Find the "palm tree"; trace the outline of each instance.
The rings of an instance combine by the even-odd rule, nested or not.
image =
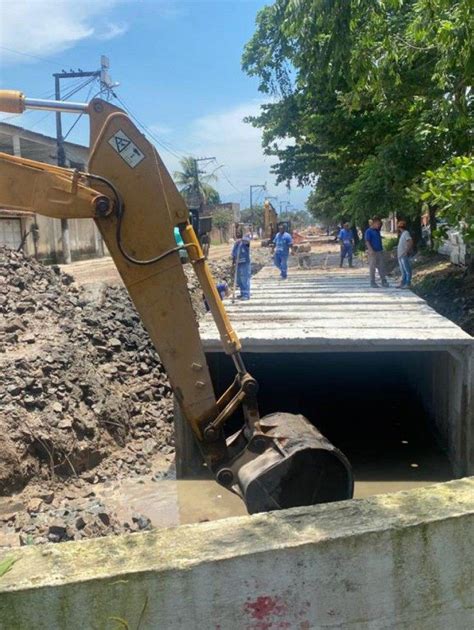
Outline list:
[[[192,157],[185,157],[180,160],[182,170],[174,172],[174,178],[176,183],[188,206],[189,207],[200,207],[202,203],[213,205],[220,202],[219,193],[211,186],[209,182],[217,181],[216,173],[206,174],[199,170],[198,161]]]

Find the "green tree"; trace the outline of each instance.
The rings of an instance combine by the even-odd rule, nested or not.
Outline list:
[[[213,214],[213,227],[216,227],[219,231],[220,238],[221,244],[223,241],[227,241],[228,231],[232,223],[232,220],[227,211],[223,210],[219,210]]]
[[[174,179],[189,208],[190,207],[198,207],[202,204],[209,205],[214,205],[220,203],[220,197],[218,192],[211,186],[210,182],[218,181],[215,173],[207,174],[200,170],[196,159],[191,157],[185,157],[180,160],[182,170],[174,172]]]
[[[312,216],[308,212],[304,210],[290,210],[283,213],[283,215],[278,219],[285,221],[291,221],[292,229],[300,229],[307,226],[311,224],[312,220]]]
[[[465,156],[459,156],[451,159],[445,164],[434,171],[429,171],[425,174],[421,184],[413,187],[412,192],[416,199],[437,208],[439,216],[447,222],[439,227],[434,236],[439,239],[444,238],[449,227],[459,228],[463,235],[465,242],[471,249],[474,244],[474,158]]]
[[[470,0],[311,0],[277,0],[258,14],[256,31],[243,52],[243,68],[249,74],[260,78],[259,90],[273,97],[250,122],[263,130],[264,151],[277,159],[272,169],[280,182],[295,180],[300,184],[314,184],[314,189],[307,206],[316,218],[351,217],[361,226],[374,213],[385,215],[393,211],[405,216],[417,216],[420,206],[407,191],[416,182],[420,182],[427,171],[435,169],[452,156],[471,153],[473,116],[472,79],[474,64],[472,39],[474,6]]]
[[[264,220],[264,210],[263,205],[255,205],[251,208],[242,209],[240,214],[241,218],[241,222],[246,223],[252,224],[255,229],[263,228]]]

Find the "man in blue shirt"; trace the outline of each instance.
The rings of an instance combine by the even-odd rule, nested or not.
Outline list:
[[[225,300],[223,299],[228,296],[229,292],[229,288],[228,283],[224,281],[219,281],[221,282],[216,283],[216,288],[218,292],[221,299],[221,300]],[[207,312],[211,311],[210,310],[208,303],[204,295],[203,293],[203,295],[204,305]]]
[[[343,226],[338,235],[338,239],[340,243],[341,250],[340,251],[340,266],[342,269],[344,259],[346,256],[348,257],[349,267],[353,267],[353,246],[354,240],[353,233],[350,227],[349,223],[345,222]]]
[[[369,258],[370,282],[370,286],[377,289],[379,286],[376,282],[375,277],[376,269],[378,269],[381,282],[383,287],[388,287],[389,285],[386,279],[383,257],[383,247],[381,233],[382,222],[380,217],[373,217],[372,224],[366,231],[364,236]]]
[[[288,259],[290,248],[293,242],[290,234],[286,230],[285,224],[280,224],[278,232],[273,240],[274,248],[274,261],[275,265],[280,271],[280,275],[281,279],[287,279]]]
[[[232,258],[235,269],[237,284],[240,290],[240,299],[246,300],[250,299],[250,286],[251,272],[250,249],[250,239],[239,234],[239,238],[234,243],[232,251]]]

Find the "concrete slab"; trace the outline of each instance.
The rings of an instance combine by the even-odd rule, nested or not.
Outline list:
[[[241,340],[244,352],[312,352],[332,350],[358,351],[387,349],[430,350],[445,347],[474,346],[474,339],[459,327],[430,308],[426,302],[410,291],[401,291],[394,288],[384,289],[371,289],[368,285],[367,273],[360,270],[327,271],[323,270],[291,271],[287,281],[280,280],[276,269],[266,266],[252,281],[252,298],[248,301],[224,301],[231,320]],[[208,315],[200,325],[202,341],[207,352],[221,351],[220,339],[212,318]]]
[[[5,557],[13,561],[10,570],[0,576],[0,630],[100,629],[129,628],[179,630],[210,628],[217,630],[315,629],[336,628],[343,630],[436,630],[473,628],[473,569],[474,479],[465,479],[419,490],[265,514],[97,540],[22,548],[0,556],[0,566]]]

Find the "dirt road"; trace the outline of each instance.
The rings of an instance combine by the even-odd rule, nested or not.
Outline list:
[[[60,270],[73,276],[78,285],[102,283],[109,284],[121,284],[121,279],[114,263],[110,256],[77,262],[66,265],[61,265]],[[230,254],[230,244],[224,244],[211,247],[209,258],[212,261],[225,260]]]
[[[114,263],[111,257],[107,256],[106,257],[89,260],[74,262],[70,264],[60,266],[62,271],[71,275],[78,285],[104,283],[108,285],[121,284],[121,280]],[[317,255],[317,265],[332,266],[339,264],[337,255],[339,250],[337,243],[329,242],[325,239],[312,245],[312,251],[313,255]],[[209,259],[212,262],[225,261],[230,259],[231,248],[231,244],[221,244],[219,245],[213,245],[210,250]],[[268,258],[265,263],[270,262],[271,250],[260,247],[260,243],[256,242],[252,247],[254,254],[253,258]]]

